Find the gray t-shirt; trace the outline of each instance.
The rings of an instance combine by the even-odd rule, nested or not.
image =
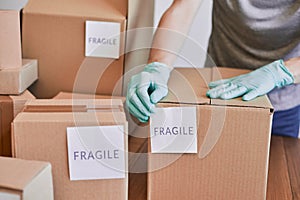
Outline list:
[[[300,1],[290,0],[214,0],[212,17],[213,21],[212,33],[209,40],[208,54],[213,61],[213,65],[228,67],[251,69],[255,69],[279,59],[286,59],[300,56]],[[290,109],[300,104],[300,84],[296,84],[279,89],[275,89],[268,94],[271,101],[276,111]],[[208,59],[206,66],[210,65]]]

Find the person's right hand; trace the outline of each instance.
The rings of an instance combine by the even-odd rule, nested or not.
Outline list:
[[[143,71],[133,76],[132,77],[129,83],[127,92],[126,103],[129,112],[142,122],[147,122],[149,118],[150,114],[154,112],[155,104],[168,94],[168,88],[167,84],[172,68],[165,64],[157,62],[153,62],[147,65],[146,65]]]

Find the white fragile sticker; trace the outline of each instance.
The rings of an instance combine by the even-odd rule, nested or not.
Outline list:
[[[0,193],[0,199],[3,200],[21,200],[21,199],[20,195],[11,193],[1,192]]]
[[[151,147],[151,153],[197,153],[197,128],[196,111],[196,107],[171,107],[169,108],[156,108],[155,113],[151,115],[150,125]]]
[[[125,178],[125,156],[124,133],[124,126],[92,126],[90,127],[68,127],[67,130],[68,154],[69,168],[70,180],[81,180],[104,179],[114,179]]]
[[[117,59],[120,55],[120,23],[112,22],[89,21],[86,21],[85,47],[85,56],[90,57],[94,57],[113,58]]]

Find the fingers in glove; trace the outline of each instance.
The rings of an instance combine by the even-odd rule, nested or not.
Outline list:
[[[234,88],[225,92],[220,95],[221,100],[222,99],[226,99],[226,100],[234,98],[241,96],[247,92],[247,88],[243,86],[239,86],[241,87]]]
[[[135,93],[131,96],[130,100],[130,104],[132,108],[133,107],[141,113],[142,115],[146,117],[150,116],[151,113],[143,103],[136,93]]]
[[[141,103],[142,101],[143,106],[148,110],[144,111],[142,111],[142,113],[145,112],[144,113],[148,112],[146,113],[153,113],[154,111],[155,106],[152,102],[151,104],[149,93],[148,95],[148,90],[149,86],[148,85],[144,85],[137,89],[136,94],[137,92],[137,96],[139,99]]]
[[[149,118],[148,116],[144,116],[141,112],[140,114],[140,111],[133,106],[128,106],[129,112],[140,121],[140,122],[145,123],[147,122]]]
[[[237,88],[238,86],[236,84],[226,83],[227,84],[220,85],[212,89],[208,90],[206,95],[211,98],[220,98],[223,94],[228,92],[232,90]]]
[[[246,94],[242,97],[242,100],[247,101],[251,100],[259,96],[260,96],[260,95],[256,89],[254,89],[252,90]]]
[[[168,88],[164,85],[156,85],[156,86],[153,92],[151,93],[150,98],[151,102],[154,104],[158,103],[158,102],[168,94]]]
[[[219,80],[211,82],[208,84],[209,88],[214,88],[219,86],[222,85],[229,83],[231,80],[232,79],[222,79],[220,80]]]

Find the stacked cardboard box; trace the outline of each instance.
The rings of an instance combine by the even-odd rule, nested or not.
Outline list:
[[[22,2],[17,2],[13,3],[3,2],[0,6],[0,81],[0,94],[19,94],[25,91],[33,82],[37,80],[38,75],[37,70],[37,60],[31,59],[32,60],[26,59],[22,60],[21,45],[20,20],[19,9],[13,10],[13,8],[19,3],[24,3]]]
[[[62,100],[56,99],[54,100],[37,100],[27,102],[25,109],[16,117],[13,123],[13,156],[19,158],[46,161],[51,162],[53,169],[54,189],[55,199],[70,199],[74,200],[79,199],[127,199],[127,187],[128,183],[127,164],[127,124],[121,100],[114,99],[90,100],[92,99],[78,100]],[[111,154],[111,148],[118,148],[117,151]],[[113,128],[113,131],[108,132],[107,129]],[[109,138],[116,137],[117,139]]]
[[[0,95],[0,121],[1,126],[0,133],[0,155],[3,156],[10,156],[12,155],[11,144],[11,124],[14,118],[23,108],[27,100],[35,99],[35,98],[27,89],[25,92],[20,95]]]
[[[49,163],[43,162],[25,160],[17,159],[10,158],[0,157],[0,164],[1,168],[0,173],[0,199],[3,200],[53,200],[53,187],[51,171],[51,166]]]
[[[244,102],[240,98],[226,101],[217,99],[207,99],[206,94],[208,82],[222,78],[229,78],[247,71],[224,68],[214,68],[210,69],[177,69],[173,71],[169,83],[169,95],[157,105],[166,113],[175,108],[180,108],[182,113],[189,109],[193,110],[195,115],[191,114],[188,122],[180,118],[184,114],[159,116],[161,122],[159,126],[152,115],[150,126],[143,128],[151,135],[149,139],[148,172],[148,199],[154,200],[161,199],[266,199],[266,192],[270,136],[273,108],[265,95],[252,101]],[[184,148],[180,149],[186,138],[192,136],[193,139]],[[179,122],[172,124],[172,119],[178,118]],[[173,135],[182,135],[174,139]],[[159,142],[164,145],[156,146]],[[192,122],[196,124],[194,130]]]
[[[94,94],[121,95],[122,87],[122,79],[124,64],[124,50],[127,9],[127,1],[121,0],[115,0],[111,1],[103,0],[80,0],[76,1],[68,0],[52,0],[50,1],[30,0],[23,10],[22,40],[23,44],[23,55],[30,58],[37,58],[39,61],[39,81],[34,84],[30,89],[37,98],[51,98],[60,91],[89,93]]]

